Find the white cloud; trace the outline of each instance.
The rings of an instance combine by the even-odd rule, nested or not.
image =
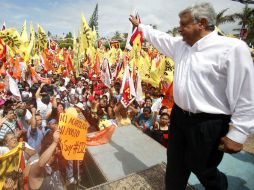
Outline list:
[[[195,0],[183,0],[179,1],[171,0],[98,0],[77,0],[73,1],[69,0],[55,1],[40,1],[40,4],[34,2],[19,5],[10,2],[0,3],[1,10],[0,17],[6,21],[8,27],[15,27],[20,29],[25,19],[29,22],[31,21],[35,24],[40,23],[46,32],[49,31],[54,34],[60,34],[69,32],[75,32],[77,35],[81,20],[81,13],[84,13],[88,23],[96,4],[98,1],[99,7],[99,32],[101,36],[105,36],[112,35],[115,31],[128,32],[130,24],[128,19],[131,12],[134,8],[138,11],[143,23],[157,25],[159,30],[166,31],[178,25],[178,12],[197,1]],[[209,0],[213,4],[217,12],[225,8],[230,8],[227,12],[228,14],[238,12],[243,8],[243,4],[229,0]],[[225,25],[221,28],[230,30],[230,26]],[[237,25],[235,22],[234,26],[236,29]]]

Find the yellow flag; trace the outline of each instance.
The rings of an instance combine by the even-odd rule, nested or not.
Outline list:
[[[117,57],[118,53],[117,55],[117,49],[116,51],[115,47],[113,47],[107,52],[106,57],[108,58],[110,66],[111,66],[111,65],[116,63]]]
[[[24,59],[24,61],[28,64],[30,56],[31,53],[32,55],[32,51],[34,47],[35,41],[35,34],[34,29],[32,23],[30,23],[30,41],[27,48],[26,49],[26,53]]]
[[[94,65],[96,52],[95,48],[93,46],[89,46],[89,48],[87,50],[87,56],[90,57],[91,65],[93,66]]]
[[[6,178],[6,177],[9,173],[13,171],[17,171],[19,166],[21,157],[22,151],[21,152],[22,143],[20,142],[17,147],[16,147],[5,154],[0,156],[0,161],[1,165],[0,170],[0,189],[2,189],[4,185]]]
[[[26,24],[26,20],[25,20],[23,25],[22,27],[20,39],[22,42],[22,43],[18,50],[17,49],[17,54],[18,52],[23,59],[24,57],[24,61],[27,63],[28,63],[29,56],[27,51],[28,51],[29,42],[27,33]],[[29,53],[30,55],[30,52]]]
[[[88,24],[87,23],[86,19],[85,18],[83,14],[82,16],[81,31],[81,43],[83,43],[82,46],[83,46],[83,50],[81,51],[84,51],[88,49],[88,47],[92,45],[91,41],[92,37],[92,31]]]
[[[150,81],[153,83],[151,83],[154,87],[158,87],[161,79],[160,78],[159,71],[158,73],[159,69],[158,67],[157,69],[157,64],[160,64],[160,60],[158,60],[154,59],[153,61],[152,59],[152,64],[150,74],[150,78],[151,76]]]
[[[61,74],[62,73],[62,69],[61,65],[59,65],[57,71],[56,72],[57,74]]]
[[[28,45],[29,40],[28,39],[27,31],[26,26],[26,21],[25,19],[23,26],[22,25],[21,35],[21,39],[25,45],[25,46]]]
[[[59,60],[64,61],[63,50],[64,49],[61,49],[58,55],[59,59]]]
[[[165,69],[163,74],[162,76],[163,80],[167,81],[169,85],[170,83],[171,85],[172,80],[173,82],[174,68],[174,64],[173,60],[167,57],[164,60],[163,66],[164,65],[165,65]]]
[[[138,60],[137,59],[139,58],[141,49],[140,39],[141,37],[139,33],[133,42],[133,46],[131,52],[131,58]]]
[[[20,40],[20,36],[16,29],[12,28],[7,28],[9,29],[1,30],[0,33],[0,37],[8,46],[9,47],[15,52],[19,49],[22,44],[22,41]]]
[[[151,63],[150,59],[147,53],[144,53],[144,56],[140,56],[139,61],[138,59],[138,64],[137,64],[140,76],[140,77],[142,80],[147,78],[149,75],[150,77]]]
[[[47,46],[47,37],[45,32],[42,27],[38,24],[38,42],[37,47],[41,53]]]

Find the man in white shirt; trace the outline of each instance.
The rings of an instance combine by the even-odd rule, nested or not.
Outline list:
[[[191,171],[195,174],[206,189],[211,189],[222,190],[227,189],[227,179],[225,175],[216,168],[221,161],[223,156],[223,152],[234,153],[241,151],[244,143],[248,135],[254,132],[254,71],[253,62],[248,47],[243,41],[218,35],[214,30],[216,14],[210,3],[199,3],[184,10],[179,14],[180,20],[180,24],[179,31],[182,37],[172,37],[165,33],[153,29],[149,26],[138,23],[138,20],[131,16],[130,21],[142,31],[144,37],[162,53],[172,58],[175,64],[174,81],[174,98],[175,104],[172,110],[171,117],[171,123],[169,131],[169,140],[167,156],[166,189],[180,190],[185,189]]]
[[[42,95],[41,92],[42,87],[46,84],[42,83],[41,83],[40,87],[37,90],[35,96],[36,98],[37,110],[42,117],[42,126],[45,127],[46,125],[46,121],[50,115],[50,114],[52,110],[52,103],[50,101],[50,97],[49,95],[44,93]]]

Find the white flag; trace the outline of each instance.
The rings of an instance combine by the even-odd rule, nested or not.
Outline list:
[[[15,80],[10,76],[8,72],[7,73],[7,74],[9,82],[9,89],[11,93],[15,96],[19,97],[21,101],[21,95],[17,84]]]
[[[109,88],[111,87],[111,83],[112,77],[110,69],[109,62],[107,58],[104,58],[102,65],[101,72],[101,79],[104,84]]]

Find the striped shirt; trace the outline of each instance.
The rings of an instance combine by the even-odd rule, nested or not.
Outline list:
[[[0,129],[0,141],[2,141],[7,133],[11,132],[15,133],[16,132],[16,128],[17,126],[16,121],[11,122],[7,121],[5,121],[2,125],[2,127]]]

